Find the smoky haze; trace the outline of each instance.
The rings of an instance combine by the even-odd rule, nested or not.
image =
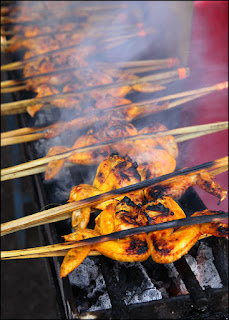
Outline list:
[[[107,62],[111,64],[115,62],[128,61],[147,59],[163,59],[173,57],[178,58],[183,62],[181,66],[185,65],[188,41],[186,41],[186,49],[182,52],[178,43],[184,38],[185,34],[190,34],[190,30],[192,13],[192,7],[190,3],[181,5],[181,9],[176,8],[177,2],[167,2],[160,1],[152,2],[142,1],[144,2],[135,1],[131,2],[106,2],[106,6],[115,7],[111,10],[104,10],[99,13],[96,11],[86,11],[91,18],[85,18],[85,26],[77,31],[79,33],[84,32],[85,35],[72,54],[77,56],[79,51],[87,47],[94,48],[86,58],[89,68],[95,68],[98,63]],[[71,174],[69,176],[69,169],[63,168],[57,176],[47,183],[49,187],[56,185],[52,189],[52,198],[54,203],[58,199],[62,202],[66,201],[66,196],[72,186],[81,182],[87,183],[92,182],[94,176],[96,167],[94,166],[85,168],[77,165],[70,169]],[[71,121],[79,112],[75,109],[62,108],[56,109],[49,109],[47,108],[38,112],[32,120],[36,125],[43,126],[45,121],[48,123],[55,121]],[[51,147],[63,145],[72,147],[80,133],[75,130],[49,140],[41,140],[34,143],[39,157],[44,156]],[[167,112],[150,118],[135,121],[134,125],[141,129],[145,125],[151,125],[155,120],[165,124],[169,128],[179,127],[179,117],[175,112],[171,113]],[[156,92],[151,94],[146,94],[135,92],[126,96],[132,101],[145,100],[174,92],[181,91],[185,81],[175,81],[166,85],[167,89],[160,92]],[[88,7],[92,6],[94,7],[104,5],[104,2],[91,2],[75,4],[70,4],[73,8]],[[57,25],[63,23],[60,19],[59,13],[55,15],[55,9],[59,7],[59,2],[50,2],[54,9],[53,12]],[[91,102],[89,98],[89,102],[84,104],[82,111],[89,110]],[[122,70],[116,67],[116,77],[122,74]],[[82,80],[87,68],[81,70]],[[67,15],[63,8],[61,8],[61,15]],[[184,12],[187,19],[185,26],[183,19]],[[115,45],[109,49],[102,49],[108,45]],[[166,70],[159,70],[150,73],[164,72]],[[82,17],[76,19],[81,21]],[[145,33],[140,33],[143,29]],[[183,30],[179,34],[178,30]],[[38,14],[39,6],[36,11]],[[41,7],[42,12],[45,10]],[[129,36],[128,40],[125,39]]]

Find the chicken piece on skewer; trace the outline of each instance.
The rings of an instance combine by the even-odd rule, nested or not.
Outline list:
[[[77,55],[76,53],[76,49],[72,48],[67,50],[54,53],[51,55],[42,56],[38,58],[34,61],[26,63],[23,69],[23,77],[27,78],[28,77],[45,73],[52,72],[56,70],[62,70],[66,68],[75,67],[84,67],[89,66],[85,59],[90,52],[90,47],[85,47],[83,48],[77,48]],[[24,59],[30,58],[30,53],[26,52]],[[94,49],[91,45],[91,50]]]
[[[77,139],[72,148],[68,148],[67,150],[84,147],[97,143],[106,141],[114,138],[131,136],[137,134],[137,130],[129,123],[125,121],[115,120],[111,120],[104,123],[101,121],[97,128],[91,129],[84,135],[81,136]],[[97,164],[103,160],[112,153],[110,147],[106,146],[95,150],[73,154],[73,155],[68,157],[65,161],[69,161],[77,164],[86,165],[93,165]],[[51,161],[47,166],[45,175],[45,179],[48,180],[52,179],[59,172],[63,165],[58,160],[54,161]],[[56,149],[56,153],[60,152],[53,146],[48,153],[47,156],[50,155],[50,151],[54,156]],[[58,162],[60,165],[58,166]]]
[[[176,161],[170,153],[163,149],[155,149],[159,144],[154,138],[149,139],[130,141],[124,141],[118,142],[109,147],[102,147],[96,150],[86,152],[76,153],[66,159],[65,161],[69,161],[77,164],[88,165],[92,165],[97,164],[111,154],[117,152],[122,156],[129,155],[135,161],[139,163],[139,171],[143,179],[144,180],[153,177],[172,172],[175,170],[176,165]],[[105,141],[117,138],[133,136],[137,135],[138,133],[137,129],[131,124],[124,120],[111,120],[107,122],[107,118],[103,124],[101,119],[101,123],[96,129],[92,129],[87,132],[86,135],[80,136],[76,141],[72,148],[78,148]],[[63,161],[56,160],[50,162],[47,166],[45,175],[45,179],[49,180],[58,174],[63,166]],[[173,138],[164,137],[164,146],[166,147],[166,143]],[[50,151],[53,156],[55,154],[56,147],[52,147]],[[139,152],[143,147],[144,157],[143,159],[143,155],[139,156]],[[174,145],[173,150],[178,150],[174,139],[173,140]],[[144,159],[148,160],[141,163],[139,162]],[[169,145],[166,149],[173,148]],[[162,147],[162,142],[160,142],[160,147]],[[177,155],[177,151],[172,153]],[[155,128],[160,127],[158,124]],[[70,148],[66,150],[72,150]],[[59,149],[56,152],[57,155]],[[47,156],[51,154],[48,153]]]
[[[65,256],[60,269],[60,277],[66,276],[81,264],[91,250],[95,250],[108,257],[115,260],[125,262],[144,261],[151,255],[152,259],[158,263],[170,263],[177,260],[187,253],[196,242],[198,240],[208,236],[224,237],[228,238],[228,224],[219,221],[178,228],[172,228],[147,234],[135,235],[116,240],[112,240],[83,247],[69,250]],[[121,201],[111,203],[99,214],[95,220],[95,226],[94,230],[87,229],[83,230],[79,230],[63,237],[66,241],[79,240],[100,235],[105,235],[117,231],[128,229],[135,227],[150,225],[185,218],[186,216],[184,212],[176,202],[171,197],[166,197],[152,201],[141,207],[137,206],[131,199],[125,196]],[[206,210],[194,213],[193,216],[208,215],[212,215],[218,213],[215,211]]]
[[[58,0],[58,6],[53,7],[53,3],[50,6],[49,1],[41,1],[43,4],[43,6],[39,5],[35,8],[27,5],[23,5],[22,1],[19,6],[8,11],[10,14],[10,18],[14,18],[17,23],[32,22],[37,21],[42,24],[44,20],[59,20],[74,17],[78,19],[86,19],[90,17],[89,13],[83,10],[78,7],[66,5],[67,3],[62,7]],[[6,14],[6,9],[5,12]]]
[[[97,192],[105,192],[124,186],[119,183],[115,183],[116,179],[113,175],[116,170],[120,168],[125,168],[126,164],[126,156],[122,157],[118,157],[120,163],[118,167],[116,166],[113,167],[114,156],[110,156],[110,158],[104,161],[99,165],[94,181],[93,185],[96,189],[89,187],[85,191],[85,185],[79,187],[74,187],[71,194],[70,199],[74,201],[80,200],[90,196],[100,194]],[[75,229],[79,224],[81,227],[87,225],[90,216],[91,208],[87,206],[87,208],[73,212],[72,219],[72,225]],[[139,166],[128,157],[130,161],[134,164],[130,167],[135,177],[137,177],[138,181],[145,180],[143,179],[142,168],[145,168],[146,173],[150,168],[152,173],[153,171],[156,177],[159,170],[152,169],[156,166],[157,167],[158,163],[155,164],[153,160],[146,165],[140,164]],[[130,173],[126,174],[122,174],[120,180],[126,184],[125,179],[131,182],[132,180],[129,176]],[[175,168],[172,166],[167,165],[166,170],[168,171],[164,173],[172,172]],[[131,149],[133,145],[129,144],[129,148],[125,145],[125,150],[127,154]],[[116,150],[123,149],[123,145],[119,144],[119,148],[116,144]],[[134,203],[138,204],[143,202],[143,199],[140,197],[138,201]],[[100,207],[95,207],[98,209],[103,209]],[[149,151],[153,154],[154,150]],[[162,162],[165,160],[161,159],[160,161]],[[156,142],[154,146],[158,144]],[[117,159],[117,156],[114,158]]]
[[[228,239],[228,224],[219,221],[217,222],[206,223],[182,227],[174,229],[174,228],[149,233],[150,243],[152,245],[151,250],[151,256],[154,261],[158,263],[171,263],[179,259],[188,252],[197,241],[198,240],[208,236],[225,237]],[[185,218],[186,216],[176,202],[171,197],[163,197],[162,199],[158,199],[150,202],[142,208],[149,217],[149,224],[155,224],[178,219]],[[192,216],[213,215],[217,213],[217,211],[211,211],[207,209],[206,210],[194,213]]]
[[[147,188],[144,191],[145,197],[149,200],[160,198],[167,196],[171,197],[175,200],[179,200],[183,195],[187,189],[195,185],[196,185],[210,194],[219,198],[219,203],[223,201],[227,196],[227,191],[222,187],[215,181],[214,182],[215,177],[206,171],[202,170],[202,171],[196,174],[191,173],[183,176],[179,176],[174,180],[163,182],[158,185]]]
[[[167,102],[161,106],[155,105],[150,105],[150,109],[147,104],[139,107],[137,105],[133,104],[129,107],[122,108],[119,110],[115,108],[110,108],[110,110],[106,109],[104,114],[103,110],[100,112],[96,112],[93,116],[93,113],[89,119],[81,113],[81,115],[70,121],[64,122],[57,122],[50,127],[50,128],[46,130],[45,135],[45,139],[49,139],[55,137],[68,130],[74,130],[79,127],[79,123],[84,122],[84,129],[92,125],[97,122],[101,121],[105,121],[109,118],[114,119],[122,119],[128,122],[130,122],[143,116],[152,115],[153,110],[157,110],[160,108],[165,108],[168,104]],[[107,105],[116,106],[122,105],[128,102],[129,100],[122,98],[117,99],[113,97],[109,96],[109,100],[111,103]],[[92,110],[99,111],[91,108],[92,113],[94,111]]]
[[[54,86],[62,86],[68,83],[69,82],[73,81],[73,75],[69,72],[64,72],[66,73],[56,74],[52,74],[35,78],[26,80],[26,85],[25,83],[26,89],[26,90],[31,91],[37,92],[39,86],[41,85],[48,84]]]
[[[57,50],[66,47],[80,44],[84,39],[86,35],[83,33],[75,32],[77,33],[64,33],[48,35],[44,35],[38,38],[32,38],[14,42],[6,48],[6,53],[14,52],[20,49],[25,49],[29,50],[29,56],[30,58],[44,53],[48,53],[50,51]],[[28,54],[26,56],[28,59]]]
[[[61,278],[68,275],[72,271],[79,266],[89,253],[90,251],[94,249],[107,256],[118,261],[128,262],[143,261],[147,259],[150,255],[150,246],[147,235],[137,235],[114,241],[110,241],[104,244],[102,243],[69,250],[65,256],[60,269],[60,276]],[[88,229],[80,229],[73,233],[63,237],[66,241],[79,240],[100,235],[104,235],[113,232],[132,228],[140,226],[145,226],[147,223],[147,217],[141,211],[140,207],[135,204],[129,197],[124,197],[121,201],[112,201],[99,215],[95,220],[96,225],[94,230]]]
[[[178,148],[176,143],[174,137],[170,136],[163,137],[159,137],[137,140],[130,142],[123,142],[115,146],[116,150],[121,154],[125,154],[125,150],[132,159],[138,163],[138,170],[143,180],[152,178],[169,173],[173,172],[176,167],[176,158],[178,154]],[[152,133],[164,130],[169,130],[161,124],[157,123],[156,125],[151,128],[147,127],[143,129],[138,132],[139,134]]]
[[[74,29],[78,29],[85,28],[86,24],[82,22],[72,22],[74,21],[62,24],[57,24],[56,22],[50,23],[47,25],[27,25],[21,26],[19,25],[14,27],[12,31],[15,30],[15,33],[18,34],[11,38],[12,40],[16,40],[16,41],[22,37],[28,38],[33,37],[44,35],[47,33],[56,33],[60,32],[71,31]]]
[[[90,185],[82,184],[78,186],[73,187],[70,194],[69,202],[77,201],[92,196],[96,195],[132,184],[140,182],[141,178],[137,170],[136,165],[128,156],[122,157],[118,155],[114,154],[108,159],[104,160],[99,166],[97,170],[95,178],[92,186]],[[91,207],[87,207],[79,210],[74,211],[72,214],[72,227],[75,229],[81,228],[82,229],[86,228],[90,218]],[[139,192],[130,193],[129,196],[135,203],[140,204],[144,201],[143,191],[137,191]],[[103,210],[111,203],[112,203],[121,197],[117,197],[116,200],[109,200],[95,206],[96,209]]]
[[[84,102],[79,100],[87,98],[92,98],[93,103],[90,103],[89,109],[100,109],[112,107],[125,104],[131,103],[130,99],[125,99],[124,96],[130,92],[135,86],[124,85],[124,86],[112,89],[103,90],[99,91],[93,91],[86,94],[77,94],[73,97],[69,97],[58,99],[53,99],[51,102],[52,105],[58,108],[76,108],[80,109]],[[55,93],[66,93],[80,90],[86,87],[91,87],[109,84],[113,83],[114,79],[109,76],[109,74],[96,71],[88,69],[88,70],[83,72],[81,79],[80,81],[79,72],[74,72],[79,78],[72,77],[68,83],[60,89],[53,85]],[[133,106],[126,109],[122,113],[127,115],[128,119],[132,119],[138,116],[144,112],[137,107]],[[46,85],[50,87],[50,83],[39,84],[34,91],[39,93],[35,98],[40,98],[43,96],[47,96],[47,91],[45,88]],[[39,104],[39,106],[35,105],[27,108],[28,113],[33,116],[45,105]],[[160,90],[164,87],[154,85],[154,84],[147,83],[137,87],[138,91],[144,90],[144,85],[150,85],[153,92]],[[128,80],[138,79],[138,77],[132,74],[127,74],[129,75],[125,75],[125,79]],[[66,81],[69,79],[65,76],[64,80]],[[54,77],[53,81],[56,81],[56,77]],[[79,109],[78,113],[79,115],[81,112]],[[117,79],[117,82],[122,80]],[[31,81],[30,86],[31,88]]]
[[[68,81],[66,85],[61,84],[62,90],[57,89],[56,85],[51,86],[50,83],[41,84],[33,91],[38,92],[37,98],[54,94],[71,92],[77,90],[83,89],[86,86],[94,86],[107,84],[112,83],[113,79],[105,73],[98,73],[91,69],[87,69],[82,72],[78,71],[74,72],[63,80]],[[56,99],[52,101],[52,105],[53,105],[59,108],[73,108],[77,106],[80,108],[83,103],[83,96],[79,94],[74,97],[70,97],[63,99]],[[30,106],[27,108],[27,112],[33,117],[37,112],[43,108],[43,103],[38,105]],[[78,115],[83,111],[79,110]],[[49,91],[46,88],[47,85],[49,87]],[[91,104],[91,109],[95,109],[94,108]],[[53,89],[53,93],[49,92]],[[56,79],[54,77],[54,82]],[[123,101],[119,102],[122,103]]]
[[[93,184],[93,186],[85,184],[73,187],[70,194],[69,202],[76,201],[100,194],[101,192],[105,192],[124,186],[120,184],[122,182],[117,182],[117,176],[121,179],[122,177],[124,185],[128,183],[127,178],[133,183],[135,183],[130,176],[131,173],[139,182],[144,180],[141,174],[141,169],[137,164],[132,162],[132,167],[130,164],[131,158],[112,155],[101,163],[98,168],[96,174]],[[213,178],[207,171],[193,176],[189,175],[183,177],[179,177],[172,182],[174,183],[161,183],[151,188],[150,197],[149,194],[149,188],[143,190],[144,198],[142,198],[142,193],[136,195],[139,199],[133,199],[136,204],[142,203],[166,196],[170,196],[176,200],[182,196],[188,187],[194,186],[194,181],[207,192],[217,197],[222,201],[226,198],[228,192],[216,182],[211,179]],[[73,228],[79,227],[82,228],[86,226],[89,220],[91,209],[87,207],[86,209],[75,211],[72,216],[72,224]],[[107,201],[96,206],[97,209],[103,210],[111,202]],[[185,181],[190,181],[192,178],[192,184],[185,184],[185,189],[183,186]],[[130,168],[126,171],[127,164]],[[118,165],[114,165],[118,159]],[[181,187],[181,191],[178,191],[179,186]],[[119,173],[121,169],[122,174]]]

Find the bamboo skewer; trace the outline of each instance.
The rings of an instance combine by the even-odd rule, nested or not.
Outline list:
[[[134,61],[123,63],[112,63],[112,65],[109,63],[96,63],[94,67],[109,70],[111,67],[116,68],[122,68],[120,72],[127,73],[140,73],[167,68],[173,67],[179,65],[179,60],[175,58],[167,58],[169,59],[151,60]],[[1,88],[5,88],[14,86],[19,85],[24,83],[28,80],[50,76],[74,71],[79,70],[79,67],[72,67],[70,68],[65,68],[49,72],[36,75],[17,80],[7,80],[1,82]],[[80,70],[84,70],[83,66]]]
[[[27,176],[41,173],[46,171],[46,169],[47,165],[45,164],[43,165],[41,165],[35,168],[30,169],[26,169],[18,172],[5,175],[1,178],[1,181],[4,181],[12,179],[19,178]],[[217,132],[219,131],[214,130],[216,131],[206,131],[203,133],[199,132],[191,134],[185,134],[175,138],[175,140],[178,144],[178,142],[182,142],[196,138],[201,137],[201,136]],[[70,167],[76,165],[76,164],[69,162],[65,162],[64,165],[65,168]],[[222,172],[227,171],[228,169],[228,165],[226,168],[225,166]],[[215,174],[213,173],[212,173],[213,175]]]
[[[142,227],[137,227],[108,234],[91,238],[85,239],[78,241],[70,241],[62,243],[40,247],[31,248],[18,250],[2,251],[1,254],[1,260],[15,259],[32,258],[46,257],[55,256],[61,256],[65,255],[68,250],[74,248],[81,247],[87,245],[91,245],[97,243],[106,242],[110,240],[115,240],[127,237],[134,235],[152,232],[163,230],[171,228],[176,228],[204,223],[217,222],[226,218],[228,218],[228,213],[222,212],[214,215],[198,216],[178,219],[171,221],[156,224]],[[97,251],[91,251],[91,255],[98,255]]]
[[[47,251],[41,252],[43,253],[38,253],[32,254],[32,251],[27,254],[25,253],[22,257],[21,252],[21,250],[14,251],[15,255],[7,256],[9,251],[7,252],[2,251],[2,255],[1,256],[2,260],[13,259],[33,258],[45,257],[64,256],[68,252],[69,248],[63,250],[55,251],[55,248],[49,249],[51,248],[47,248]],[[228,163],[227,165],[211,171],[212,170],[208,170],[208,172],[215,176],[226,171],[228,171]],[[89,256],[101,255],[100,254],[98,251],[94,250],[93,250],[91,252],[90,250]],[[12,251],[9,252],[13,253]]]
[[[26,85],[20,85],[22,86],[17,86],[6,88],[2,88],[1,90],[1,94],[5,93],[9,93],[21,91],[26,90]]]
[[[30,99],[8,103],[2,104],[1,109],[1,115],[13,114],[17,113],[21,113],[25,112],[28,105],[33,105],[44,102],[48,102],[52,100],[61,98],[74,96],[77,92],[72,93],[67,93],[49,96],[44,97],[39,99]],[[199,89],[191,90],[170,95],[150,100],[150,103],[154,103],[169,100],[185,97],[192,95],[198,95],[203,93],[204,94],[210,93],[228,88],[228,82],[223,82],[212,86]],[[156,76],[159,76],[156,78],[161,78],[166,77],[165,78],[169,79],[168,74],[172,75],[177,75],[177,71],[172,71],[165,73],[160,73],[155,75],[144,77],[139,79],[139,83],[151,82],[155,81],[157,84],[159,79],[155,79]],[[120,87],[126,85],[128,82],[118,82],[114,84],[103,86],[92,87],[86,88],[83,92],[86,90],[91,91],[108,88],[107,86],[112,86],[112,85],[116,86],[120,85]],[[152,77],[151,80],[147,77]]]
[[[1,139],[4,139],[10,137],[15,137],[24,135],[46,130],[52,127],[52,125],[48,126],[40,128],[27,127],[13,130],[1,133]]]
[[[224,130],[228,128],[228,122],[227,121],[223,122],[220,122],[202,125],[192,126],[174,129],[170,130],[160,131],[156,133],[149,133],[138,135],[118,138],[98,143],[89,146],[78,148],[73,149],[70,151],[65,152],[52,156],[48,156],[22,164],[1,170],[1,176],[26,169],[49,163],[50,161],[63,159],[68,157],[74,154],[89,151],[100,148],[103,146],[109,146],[117,142],[131,140],[129,141],[141,140],[150,138],[161,137],[171,135],[175,136],[176,135],[188,134],[192,133],[196,134],[198,132],[209,131],[220,130]]]
[[[111,140],[80,148],[73,149],[70,151],[65,152],[52,156],[48,156],[22,164],[7,168],[1,170],[1,181],[3,181],[22,176],[30,170],[30,174],[36,170],[45,168],[40,166],[47,165],[50,161],[56,160],[65,159],[74,154],[97,149],[101,148],[101,146],[109,146],[117,142],[124,141],[132,141],[163,136],[174,135],[185,135],[179,142],[197,137],[206,134],[213,133],[219,131],[224,130],[228,128],[228,123],[227,121],[221,122],[203,125],[187,127],[169,130],[157,132],[158,133],[143,134],[134,136],[119,138]],[[177,140],[177,136],[175,139]]]
[[[90,19],[87,22],[87,27],[93,28],[94,31],[102,31],[106,32],[108,27],[108,30],[115,31],[121,30],[121,31],[125,28],[133,28],[133,25],[127,26],[120,25],[120,23],[116,22],[117,23],[113,23],[111,27],[106,24],[106,26],[102,23],[97,23],[95,24],[93,20],[93,19],[88,18]],[[44,32],[46,31],[33,35],[35,36],[31,36],[27,37],[23,32],[23,30],[15,31],[17,30],[1,30],[1,36],[6,37],[4,36],[8,36],[21,35],[25,40],[30,39],[36,39],[37,37],[51,35],[59,33],[61,31],[53,29],[55,30],[52,32]],[[78,29],[76,27],[76,31],[78,30],[82,30],[85,31],[84,27],[83,27],[79,25],[78,28]],[[50,21],[46,22],[45,26],[50,26],[50,22],[52,23],[51,19]],[[54,27],[55,29],[55,26],[51,26]],[[106,30],[103,29],[107,28],[106,29]]]
[[[60,250],[58,251],[54,251],[55,249],[48,252],[44,252],[36,254],[20,255],[20,252],[17,252],[15,257],[5,257],[5,255],[10,251],[2,251],[1,261],[2,260],[19,259],[32,258],[57,257],[65,256],[69,249]],[[102,255],[102,254],[95,250],[93,250],[87,255],[90,256],[95,256]]]
[[[18,81],[13,80],[9,80],[1,83],[1,94],[6,93],[16,92],[17,91],[28,90],[26,84],[17,86],[19,85],[16,84],[21,84],[26,83],[26,80],[16,80]],[[149,66],[136,68],[123,69],[120,73],[120,75],[125,74],[135,74],[148,72],[168,68],[168,65],[166,65],[162,64],[162,65]],[[53,73],[48,73],[46,74],[41,74],[36,76],[36,78],[42,78],[50,75]],[[79,70],[79,68],[72,68],[68,71],[71,73],[75,71],[75,70]],[[64,73],[67,71],[65,70],[60,70],[59,74]],[[109,72],[109,67],[105,69]],[[43,83],[46,83],[45,79]],[[32,78],[34,77],[29,77]]]
[[[92,111],[90,120],[86,118],[88,114],[84,115],[66,123],[56,123],[56,124],[41,128],[23,128],[1,133],[1,147],[9,145],[34,141],[44,138],[45,139],[50,139],[46,132],[42,132],[39,134],[33,134],[40,131],[44,131],[49,129],[54,128],[58,129],[58,135],[62,133],[66,130],[72,129],[70,128],[75,127],[79,129],[87,127],[87,124],[93,125],[97,119],[92,117],[94,115],[101,114],[100,121],[103,119],[102,113],[111,112],[118,110],[122,110],[124,106],[127,108],[133,105],[137,107],[145,109],[152,108],[155,104],[143,104],[147,102],[142,103],[137,105],[134,104],[128,104],[126,105],[113,107],[101,110]],[[200,94],[180,99],[170,103],[166,107],[166,105],[158,109],[152,110],[151,115],[180,105],[198,98],[205,95],[205,93]],[[55,137],[57,134],[52,134],[52,137]],[[67,128],[65,128],[67,124]]]
[[[89,120],[87,119],[88,113],[83,114],[79,117],[68,122],[58,122],[52,125],[47,126],[38,128],[28,127],[13,130],[1,133],[1,146],[18,143],[17,138],[19,136],[24,136],[26,143],[26,135],[29,134],[47,130],[53,128],[58,130],[58,135],[66,130],[76,127],[80,129],[87,125],[88,120],[91,126],[94,122],[93,116],[99,115],[101,120],[102,114],[121,110],[132,107],[136,107],[145,109],[154,107],[154,103],[151,103],[151,100],[148,101],[146,101],[135,103],[125,104],[123,105],[106,108],[99,110],[92,110],[90,113],[91,119]],[[156,109],[152,109],[150,113],[152,114],[175,107],[184,103],[195,99],[204,95],[204,93],[180,99],[179,99],[167,105],[163,105]],[[13,138],[16,140],[5,140],[8,138]],[[44,138],[49,138],[45,132]],[[34,138],[34,140],[38,139]]]
[[[31,133],[33,133],[46,130],[51,128],[54,126],[58,126],[58,123],[56,124],[41,128],[28,128],[30,127],[18,129],[2,133],[1,134],[1,139],[3,139],[11,137],[15,137]],[[138,104],[134,103],[118,106],[107,108],[102,110],[103,113],[104,112],[115,110],[119,110],[134,106],[135,107],[141,107],[145,108],[147,107],[151,107],[151,104],[152,100],[148,100],[150,101],[138,102]],[[208,94],[208,92],[203,92],[203,93],[195,95],[189,97],[189,96],[182,99],[179,99],[171,103],[165,108],[159,110],[155,110],[155,113],[156,112],[172,108],[186,102],[193,100],[206,94]],[[72,122],[72,126],[79,125],[80,118],[76,119],[70,122]],[[95,115],[101,112],[100,110],[95,110],[90,113],[90,115]],[[18,142],[19,141],[15,140],[13,142],[9,142],[9,144],[18,143]],[[82,120],[84,120],[84,117],[88,115],[84,113]],[[67,123],[61,123],[62,128]],[[3,142],[2,145],[7,145],[7,140],[4,144]],[[36,140],[35,138],[33,141]],[[154,110],[151,111],[154,112]]]
[[[25,65],[28,63],[33,62],[43,57],[51,56],[54,54],[69,50],[70,49],[75,49],[85,47],[81,45],[83,44],[72,44],[74,45],[66,46],[62,47],[55,50],[53,50],[31,57],[27,59],[22,60],[10,63],[5,65],[1,65],[1,71],[9,71],[21,69]],[[109,38],[109,42],[113,42],[111,41],[117,42],[118,46],[120,41],[126,41],[126,38],[140,37],[151,34],[153,32],[152,28],[147,28],[144,34],[143,36],[143,34],[139,32],[135,32],[129,35],[120,35],[119,37]],[[96,52],[98,52],[111,48],[108,46],[107,48],[105,45],[108,40],[107,38],[100,40],[100,44],[99,47],[97,42],[97,48]],[[102,33],[101,35],[102,39],[104,36]],[[115,46],[116,44],[117,43],[112,44]]]
[[[92,87],[87,87],[83,89],[65,93],[51,95],[40,98],[26,99],[24,100],[1,104],[1,115],[5,115],[14,110],[20,109],[22,107],[26,107],[42,103],[46,103],[56,99],[61,99],[70,97],[74,97],[76,95],[99,90],[106,90],[125,86],[130,85],[134,85],[142,83],[151,82],[158,82],[158,80],[164,80],[169,79],[172,77],[180,77],[180,71],[182,70],[185,74],[186,78],[189,74],[189,68],[179,68],[179,69],[172,71],[159,73],[142,77],[137,79],[124,81],[118,81],[114,83],[103,85],[96,86]],[[161,100],[166,100],[166,97],[163,97],[164,99],[161,98]],[[193,93],[197,94],[200,92],[196,91]],[[160,100],[160,98],[153,100],[156,101]],[[210,90],[215,90],[215,88]]]
[[[137,36],[135,35],[140,35],[141,30],[137,27],[135,33],[130,34],[124,34],[129,31],[134,32],[134,26],[128,25],[121,28],[119,25],[119,29],[107,26],[105,30],[103,29],[94,28],[94,26],[87,25],[87,28],[85,28],[80,31],[78,26],[74,27],[69,31],[61,30],[57,32],[55,31],[44,34],[40,34],[35,37],[34,36],[30,37],[19,37],[21,38],[6,40],[3,36],[1,43],[1,51],[7,51],[10,45],[19,43],[31,40],[37,41],[37,38],[44,38],[50,35],[58,35],[62,34],[69,35],[74,35],[77,31],[81,35],[83,39],[98,38],[96,39],[102,38],[103,43],[120,40],[125,40]],[[24,59],[28,62],[32,60]],[[152,32],[152,29],[149,29],[149,32]],[[110,32],[112,36],[108,36]],[[115,38],[115,34],[117,34],[116,36]],[[59,50],[61,49],[56,49]]]
[[[188,168],[177,170],[171,173],[158,177],[140,182],[133,185],[128,186],[118,189],[114,190],[95,196],[85,199],[67,204],[54,208],[42,211],[25,217],[1,224],[1,236],[15,232],[21,230],[56,221],[64,220],[70,217],[72,211],[84,208],[90,206],[94,206],[99,203],[118,197],[116,196],[124,195],[137,190],[141,190],[153,185],[157,184],[165,180],[192,173],[196,173],[202,170],[206,170],[208,169],[213,170],[227,165],[228,161],[228,157],[224,157],[219,159]]]
[[[96,9],[96,7],[93,7],[93,9],[80,8],[74,8],[67,13],[66,15],[66,11],[59,11],[59,13],[63,13],[63,15],[58,15],[57,13],[57,16],[53,15],[49,20],[49,24],[51,22],[59,22],[59,21],[63,22],[64,20],[68,20],[71,18],[76,18],[75,13],[77,16],[77,12],[88,11],[93,11],[93,15],[89,16],[86,21],[98,21],[109,20],[118,16],[116,15],[111,13],[107,14],[108,13],[102,13],[101,15],[100,11],[111,11],[115,9],[123,9],[123,6],[118,5],[120,6],[115,5],[114,7],[110,6],[110,8],[107,6],[101,6],[100,8]],[[44,22],[40,19],[23,21],[18,18],[13,18],[5,16],[1,16],[1,25],[6,25],[10,24],[19,25],[33,25],[37,23],[41,26],[45,24],[46,24],[46,19]],[[76,17],[80,17],[79,15]]]

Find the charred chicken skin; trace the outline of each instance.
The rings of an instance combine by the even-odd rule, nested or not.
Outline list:
[[[116,154],[114,154],[100,163],[92,186],[90,185],[82,184],[78,186],[73,187],[70,194],[69,202],[77,201],[91,196],[96,195],[119,188],[132,184],[137,183],[141,181],[141,177],[137,170],[137,164],[132,161],[128,156],[122,157]],[[79,228],[86,228],[90,218],[91,209],[92,208],[88,207],[83,209],[74,211],[72,214],[72,227],[76,229]],[[144,201],[144,196],[142,191],[138,191],[140,192],[130,193],[129,195],[135,203],[140,204]],[[115,202],[113,200],[109,201],[106,201],[95,206],[96,209],[104,210],[108,204]],[[118,200],[121,197],[117,197]]]
[[[198,240],[208,236],[224,237],[228,238],[228,225],[219,221],[178,228],[172,228],[147,234],[136,235],[117,240],[110,240],[107,242],[99,243],[79,248],[69,250],[65,256],[60,269],[60,278],[64,277],[80,265],[87,256],[91,250],[95,250],[108,257],[115,260],[125,262],[143,261],[151,257],[155,262],[164,264],[174,262],[187,253],[196,242]],[[80,229],[75,232],[63,237],[66,241],[79,240],[100,235],[105,235],[112,232],[128,229],[135,227],[148,225],[185,218],[186,216],[184,212],[176,202],[171,197],[165,197],[149,202],[142,207],[137,206],[128,196],[119,201],[110,203],[99,215],[95,220],[96,224],[94,230],[86,229]],[[206,210],[194,213],[193,216],[207,215],[216,214],[216,211]]]
[[[173,178],[171,181],[163,182],[158,185],[150,187],[144,190],[145,197],[149,200],[154,199],[160,198],[164,196],[169,196],[176,200],[179,200],[189,187],[196,185],[207,192],[219,198],[219,203],[223,201],[227,196],[227,191],[222,188],[215,180],[214,182],[214,176],[207,172],[203,170],[196,174],[190,174],[183,176],[179,176],[174,180]]]
[[[113,155],[103,161],[102,161],[97,170],[94,181],[92,185],[83,184],[73,187],[70,193],[69,202],[77,201],[83,199],[109,191],[145,180],[141,172],[142,167],[137,165],[137,163],[132,161],[128,156],[122,157],[118,155]],[[201,188],[207,192],[217,197],[222,201],[227,197],[227,191],[222,188],[217,182],[213,181],[214,177],[207,172],[202,172],[192,176],[188,175],[187,180],[185,180],[186,177],[181,176],[177,178],[177,183],[174,182],[175,180],[166,183],[161,183],[153,187],[149,193],[149,188],[128,195],[136,205],[143,204],[147,201],[155,201],[155,199],[165,197],[163,196],[168,196],[177,200],[181,197],[188,188],[194,185],[194,182]],[[72,227],[75,229],[82,228],[86,228],[90,218],[91,208],[87,207],[73,212],[72,217]],[[97,209],[104,210],[108,204],[114,201],[110,200],[93,207]],[[177,190],[180,185],[181,190],[177,191]],[[190,184],[190,179],[192,179],[192,184]],[[163,190],[159,194],[158,190]],[[153,194],[153,190],[155,190],[155,195]]]
[[[154,232],[148,234],[152,245],[151,250],[151,257],[155,262],[164,264],[173,262],[179,259],[188,252],[195,243],[198,240],[208,236],[225,237],[228,239],[228,224],[219,222],[206,223],[178,228],[176,229],[173,228]],[[185,218],[186,216],[184,212],[172,198],[168,197],[164,197],[148,203],[143,209],[149,217],[150,224],[155,224],[178,219]],[[213,215],[217,213],[217,211],[211,211],[207,209],[206,210],[194,213],[192,216]]]

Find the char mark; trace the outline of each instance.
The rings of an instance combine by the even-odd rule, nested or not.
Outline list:
[[[167,247],[167,242],[163,240],[160,240],[160,241],[157,239],[152,235],[151,234],[151,239],[154,247],[156,251],[161,252],[159,253],[165,256],[167,255],[171,252],[171,248]]]
[[[170,211],[168,207],[167,209],[163,204],[160,203],[156,205],[148,205],[146,208],[146,210],[154,211],[158,211],[163,213],[167,215],[171,212]]]
[[[126,203],[128,206],[135,207],[135,203],[128,197],[126,196],[122,199],[121,203]]]
[[[143,241],[137,238],[133,239],[132,239],[129,246],[126,251],[130,254],[136,254],[141,255],[147,253],[148,249],[148,245],[146,240]]]

